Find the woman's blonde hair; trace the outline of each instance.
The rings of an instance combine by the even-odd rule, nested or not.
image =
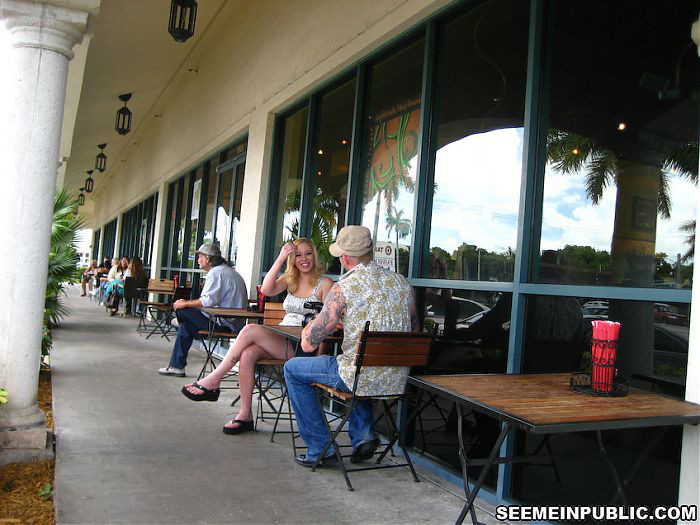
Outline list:
[[[298,238],[292,242],[296,246],[305,243],[309,245],[313,253],[314,261],[314,266],[310,276],[311,280],[311,285],[315,287],[319,279],[324,274],[325,270],[320,263],[317,249],[313,241],[307,238]],[[295,264],[296,252],[289,254],[287,261],[287,267],[284,273],[284,277],[287,283],[287,288],[291,293],[295,293],[298,287],[299,276],[299,272]]]

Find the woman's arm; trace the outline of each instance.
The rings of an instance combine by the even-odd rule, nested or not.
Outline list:
[[[332,280],[326,277],[321,277],[320,280],[321,281],[320,288],[320,292],[321,300],[325,303],[328,294],[334,283]]]
[[[287,289],[287,284],[286,280],[283,276],[278,277],[282,267],[286,261],[290,253],[296,252],[296,246],[291,243],[287,243],[281,247],[279,255],[266,275],[261,286],[261,290],[263,294],[270,297],[278,294]]]

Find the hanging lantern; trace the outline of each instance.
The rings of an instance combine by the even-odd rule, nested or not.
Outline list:
[[[172,0],[171,3],[168,31],[175,41],[182,43],[194,35],[197,9],[197,2],[194,0]]]
[[[80,193],[77,199],[78,205],[81,206],[85,204],[85,195],[82,193]],[[82,192],[82,189],[81,190]]]
[[[85,189],[86,193],[90,193],[93,191],[94,185],[94,181],[91,176],[93,172],[93,170],[89,170],[86,172],[88,175],[88,177],[85,182]]]
[[[95,170],[97,170],[101,173],[105,171],[106,167],[107,158],[104,153],[104,149],[106,146],[106,144],[101,144],[97,146],[101,151],[97,155],[95,161]]]
[[[119,95],[119,99],[124,102],[124,107],[120,108],[117,112],[116,116],[115,129],[119,135],[124,135],[130,132],[131,126],[132,115],[131,111],[127,107],[127,103],[131,97],[131,93]]]

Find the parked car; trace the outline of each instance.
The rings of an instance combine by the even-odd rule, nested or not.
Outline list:
[[[582,308],[582,312],[584,320],[588,321],[601,320],[608,320],[608,307],[596,306],[586,306]]]
[[[671,307],[667,304],[663,303],[654,303],[655,317],[655,322],[660,323],[686,326],[688,322],[687,316],[675,313],[676,312],[671,311]]]
[[[609,302],[605,300],[592,300],[582,304],[583,308],[603,308],[607,309],[609,306]]]

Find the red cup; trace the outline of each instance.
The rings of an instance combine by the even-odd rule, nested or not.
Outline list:
[[[257,308],[259,313],[263,313],[265,308],[266,296],[262,293],[260,285],[257,285]]]

